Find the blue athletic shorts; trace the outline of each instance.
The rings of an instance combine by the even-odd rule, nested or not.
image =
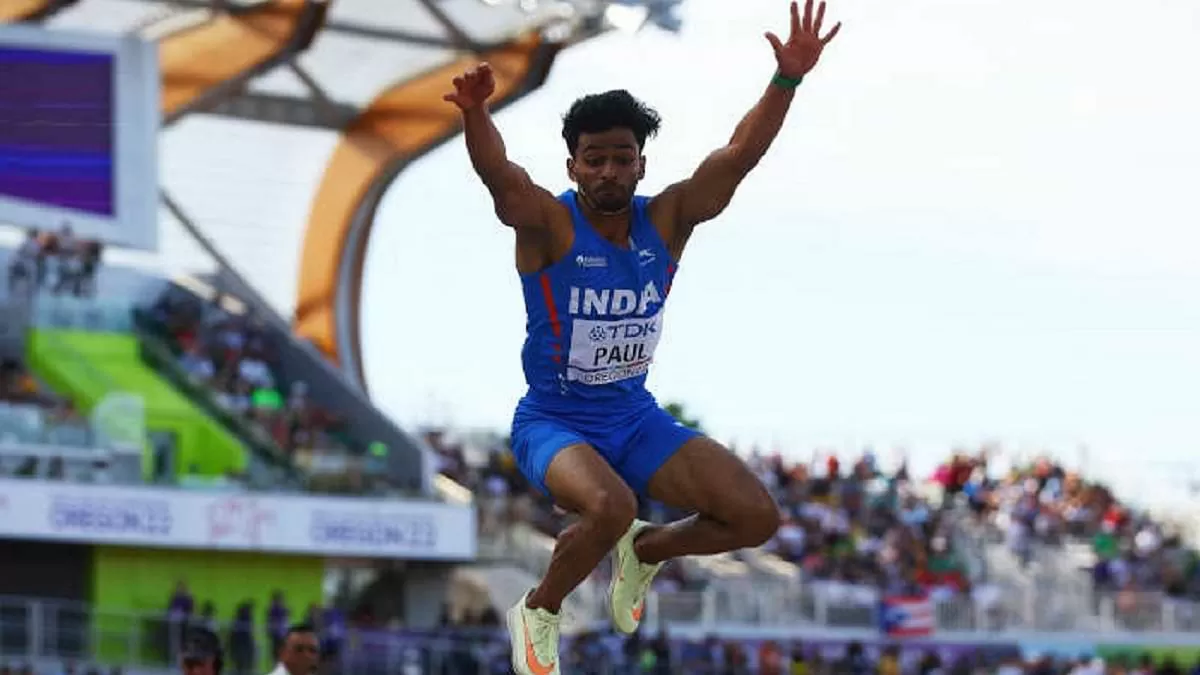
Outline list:
[[[700,434],[682,425],[650,399],[646,404],[633,406],[626,410],[614,410],[606,406],[591,410],[566,412],[559,410],[550,411],[524,399],[518,407],[512,425],[512,449],[518,466],[526,478],[543,493],[549,494],[545,481],[546,473],[553,458],[561,450],[572,445],[585,443],[593,447],[637,494],[645,495],[651,477],[685,442]]]

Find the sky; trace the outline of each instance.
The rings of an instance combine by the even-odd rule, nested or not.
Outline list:
[[[1152,475],[1154,483],[1183,480],[1200,445],[1200,210],[1189,189],[1200,183],[1200,93],[1193,67],[1200,62],[1200,4],[1179,0],[1034,2],[1030,0],[839,0],[827,12],[845,27],[800,89],[783,132],[723,215],[699,228],[681,262],[649,386],[661,401],[682,401],[720,441],[807,458],[816,447],[904,449],[922,466],[954,446],[994,441],[1024,455],[1045,448],[1103,474]],[[378,212],[365,275],[363,332],[369,389],[382,408],[406,424],[445,423],[506,431],[524,386],[519,359],[525,321],[510,232],[496,221],[459,138],[414,164],[390,188]],[[650,194],[688,174],[705,155],[723,143],[773,75],[773,56],[762,32],[787,30],[787,2],[740,0],[735,13],[721,0],[686,0],[679,36],[648,29],[636,35],[612,33],[564,52],[544,87],[496,116],[512,157],[553,192],[567,188],[559,119],[572,100],[585,93],[624,87],[656,107],[665,118],[661,135],[647,146],[648,170],[640,191]]]

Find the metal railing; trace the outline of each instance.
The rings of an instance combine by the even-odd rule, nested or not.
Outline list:
[[[1033,590],[1022,593],[1005,592],[1002,597],[978,598],[966,595],[933,601],[937,631],[966,633],[1012,631],[1049,632],[1129,633],[1150,632],[1200,634],[1200,602],[1171,598],[1160,592],[1120,593],[1096,592],[1088,604],[1090,611],[1077,613],[1078,603]],[[840,597],[813,585],[789,589],[761,589],[745,584],[714,584],[702,591],[653,594],[647,603],[646,625],[657,627],[683,623],[712,627],[735,624],[780,627],[877,630],[880,626],[878,602]]]
[[[177,650],[184,623],[160,614],[101,612],[81,603],[0,596],[0,662],[41,662],[54,660],[142,669],[170,668]],[[812,591],[779,596],[716,589],[698,593],[660,593],[652,595],[647,605],[648,637],[658,634],[655,627],[671,622],[676,636],[687,626],[712,626],[692,635],[728,635],[730,629],[753,642],[753,628],[796,629],[796,637],[811,636],[814,628],[823,628],[827,640],[835,628],[848,641],[876,631],[874,607],[830,601]],[[328,672],[349,675],[461,674],[488,673],[507,660],[508,638],[504,629],[361,630],[351,627],[342,635]],[[1150,593],[1133,599],[1100,597],[1093,621],[1070,628],[1099,634],[1119,632],[1131,637],[1148,631],[1169,633],[1200,632],[1200,612],[1195,604],[1172,601]],[[1005,606],[983,607],[960,598],[936,603],[937,633],[954,633],[981,644],[1042,630],[1037,618],[1008,613]],[[617,675],[636,672],[623,660],[624,639],[602,630],[597,636],[565,638],[563,648],[564,673],[582,672],[571,667],[573,640],[592,640],[587,673]],[[235,640],[229,623],[209,623],[225,641],[230,673],[261,673],[270,665],[267,653],[270,641],[261,629]],[[671,648],[677,656],[680,644],[674,640]]]
[[[70,662],[79,667],[116,666],[135,672],[171,672],[184,624],[162,615],[98,612],[81,603],[0,597],[0,663],[25,663]],[[502,671],[509,658],[509,637],[504,629],[359,630],[350,628],[338,642],[338,650],[321,672],[342,675],[490,675]],[[225,672],[235,675],[254,675],[270,669],[269,638],[260,630],[235,640],[228,623],[208,626],[216,631],[225,645]],[[580,668],[571,637],[564,640],[562,672],[567,675],[634,675],[645,671],[625,664],[622,639],[606,635],[599,652],[589,651],[586,671]],[[681,668],[672,668],[671,675],[686,672]]]
[[[132,298],[79,298],[71,296],[37,293],[34,300],[32,322],[35,327],[46,329],[126,333],[132,331],[132,322],[130,311],[133,302]]]
[[[83,419],[61,420],[35,404],[0,402],[0,474],[37,478],[47,477],[88,482],[100,480],[99,475],[104,474],[102,482],[141,483],[142,450],[104,442],[94,425]]]
[[[1200,633],[1200,602],[1172,598],[1160,592],[1119,593],[1099,592],[1077,584],[1055,589],[1032,584],[1016,588],[979,587],[976,592],[933,601],[938,631],[985,632],[1024,630],[1043,632],[1132,632],[1147,631]],[[706,590],[654,593],[647,603],[646,625],[658,628],[669,624],[801,626],[837,629],[879,629],[879,593],[867,588],[841,589],[819,583],[799,584],[764,584],[761,579],[709,577]],[[480,532],[480,558],[510,561],[536,576],[544,572],[552,552],[553,540],[525,525]],[[575,592],[571,610],[595,614],[578,617],[584,624],[606,622],[605,586],[589,579]]]

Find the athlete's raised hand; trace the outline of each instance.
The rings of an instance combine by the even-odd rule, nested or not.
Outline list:
[[[800,78],[809,72],[816,64],[824,48],[837,35],[841,26],[840,22],[833,26],[824,37],[820,35],[826,7],[824,0],[820,2],[814,18],[813,9],[813,0],[805,0],[805,7],[802,20],[799,11],[798,2],[793,0],[791,4],[791,20],[790,33],[786,42],[782,42],[773,32],[767,32],[766,37],[773,49],[776,57],[779,73],[787,78]]]
[[[493,93],[495,89],[495,81],[491,66],[487,63],[482,63],[477,66],[454,78],[453,83],[456,91],[445,95],[443,99],[456,105],[463,111],[467,111],[484,103]]]

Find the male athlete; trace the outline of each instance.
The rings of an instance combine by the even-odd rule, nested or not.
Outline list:
[[[444,98],[461,108],[471,163],[492,196],[497,217],[517,235],[515,256],[528,317],[522,360],[529,389],[515,411],[512,432],[513,452],[525,477],[580,519],[560,535],[546,577],[507,613],[515,670],[521,675],[558,674],[559,614],[562,601],[616,547],[609,606],[616,629],[629,634],[637,629],[647,588],[664,561],[681,556],[714,554],[762,544],[774,534],[779,522],[778,509],[763,486],[738,458],[721,445],[682,426],[658,406],[643,384],[662,329],[662,309],[686,244],[695,227],[724,211],[739,184],[761,159],[780,129],[801,78],[813,68],[840,26],[821,37],[825,3],[814,12],[808,0],[802,18],[794,1],[791,6],[791,32],[786,42],[767,32],[778,65],[766,91],[738,126],[728,144],[710,155],[691,176],[650,199],[634,195],[645,170],[644,144],[659,129],[659,115],[621,89],[576,100],[564,118],[562,132],[569,154],[565,168],[576,188],[557,197],[533,183],[526,171],[511,161],[486,106],[496,84],[486,63],[454,79],[455,91]],[[636,520],[637,493],[696,514],[663,527]]]

